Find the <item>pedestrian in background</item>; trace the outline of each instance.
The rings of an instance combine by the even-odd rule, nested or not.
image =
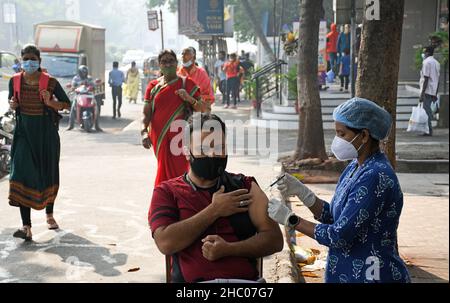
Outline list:
[[[226,75],[224,71],[223,70],[223,66],[226,62],[226,55],[225,51],[221,51],[220,50],[218,59],[215,64],[215,70],[216,80],[218,84],[219,90],[221,92],[222,96],[222,104],[226,103],[225,102],[226,96]]]
[[[350,26],[349,24],[345,24],[343,32],[339,33],[336,49],[337,49],[338,61],[339,63],[341,58],[345,55],[344,53],[346,49],[351,49],[351,39]]]
[[[119,63],[117,62],[113,62],[113,69],[109,74],[109,78],[108,82],[111,88],[112,88],[113,106],[113,119],[116,119],[116,113],[120,119],[121,115],[121,114],[120,110],[122,105],[122,85],[124,84],[125,80],[125,76],[123,72],[119,70]],[[118,105],[117,103],[118,100]]]
[[[421,93],[420,98],[420,102],[423,102],[423,107],[426,112],[428,117],[429,134],[424,133],[423,136],[432,136],[433,131],[432,128],[432,120],[433,116],[431,108],[431,104],[437,101],[438,97],[437,98],[438,91],[440,72],[440,64],[434,57],[434,48],[431,46],[427,46],[429,47],[424,48],[422,56],[424,60],[422,64],[422,68],[420,74],[420,89]]]
[[[11,206],[19,207],[22,220],[23,228],[16,231],[13,236],[28,241],[32,240],[31,226],[31,208],[38,210],[46,210],[48,229],[59,229],[59,227],[53,216],[54,205],[59,189],[60,138],[58,133],[59,119],[58,111],[70,108],[70,100],[57,80],[42,71],[40,66],[41,62],[40,50],[35,45],[27,45],[21,50],[23,72],[14,76],[9,83],[9,100],[10,108],[16,111],[17,120],[11,154],[11,169],[9,195],[9,202]]]
[[[345,49],[344,54],[345,55],[341,57],[340,64],[339,75],[341,84],[340,91],[342,92],[345,85],[345,92],[349,92],[349,84],[350,72],[351,64],[350,51],[349,49]]]
[[[188,47],[182,51],[182,63],[181,67],[177,71],[178,75],[182,77],[190,77],[196,84],[199,88],[202,101],[203,105],[208,107],[207,111],[210,111],[210,107],[214,102],[214,96],[211,84],[211,80],[207,72],[204,68],[197,66],[196,57],[196,50],[192,47]]]
[[[330,65],[329,67],[336,75],[337,57],[337,43],[339,35],[339,32],[337,31],[337,27],[335,23],[331,23],[331,30],[327,35],[327,39],[326,50],[329,57],[329,61]]]
[[[225,103],[224,108],[230,108],[230,94],[232,95],[233,101],[233,105],[232,109],[237,109],[237,96],[239,92],[239,74],[241,73],[241,69],[236,53],[232,53],[229,58],[229,61],[224,64],[223,69],[226,74],[227,80],[226,105]]]
[[[19,60],[17,59],[14,60],[14,65],[12,67],[15,73],[17,73],[21,72],[22,68],[21,70],[21,64]]]
[[[140,79],[140,75],[139,70],[136,66],[136,62],[133,61],[131,64],[131,68],[127,71],[126,79],[127,89],[127,94],[126,94],[129,101],[129,103],[134,102],[136,105],[139,88]]]
[[[157,172],[155,182],[155,187],[164,181],[180,176],[188,170],[189,164],[185,156],[176,152],[171,150],[172,139],[182,132],[170,131],[172,123],[178,120],[187,120],[193,112],[200,112],[205,110],[200,94],[200,89],[190,77],[185,78],[177,75],[177,67],[178,61],[175,53],[171,50],[163,50],[158,57],[159,66],[163,77],[154,80],[149,83],[147,87],[144,102],[142,125],[141,132],[142,140],[142,144],[145,149],[149,149],[153,146],[154,153],[157,159]]]

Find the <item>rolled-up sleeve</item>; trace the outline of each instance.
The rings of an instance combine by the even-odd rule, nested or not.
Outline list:
[[[179,210],[176,203],[175,199],[172,194],[163,187],[160,186],[154,189],[152,200],[148,215],[148,220],[150,228],[152,232],[152,237],[156,230],[160,227],[168,226],[179,221]]]
[[[376,215],[378,209],[383,206],[388,189],[392,189],[395,182],[382,172],[374,172],[363,175],[359,181],[354,185],[347,197],[348,201],[340,203],[346,203],[344,208],[341,214],[337,220],[331,224],[319,224],[315,227],[314,234],[316,240],[321,244],[330,247],[335,247],[339,248],[351,246],[355,238],[363,229],[367,229],[370,223]]]

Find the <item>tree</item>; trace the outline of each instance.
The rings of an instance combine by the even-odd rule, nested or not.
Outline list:
[[[395,168],[396,164],[395,152],[397,92],[402,33],[404,9],[404,0],[380,0],[380,20],[370,20],[364,19],[363,26],[360,51],[358,61],[358,72],[356,86],[356,96],[370,100],[385,108],[391,114],[393,121],[392,129],[386,147],[386,152],[391,163]]]
[[[325,148],[320,97],[319,90],[317,83],[318,63],[319,25],[324,12],[322,4],[322,0],[302,0],[300,6],[300,14],[299,47],[298,56],[299,60],[298,69],[299,119],[299,127],[297,147],[294,156],[294,160],[312,158],[319,158],[324,161],[328,159]]]
[[[264,35],[261,24],[260,20],[258,21],[248,0],[241,0],[242,2],[243,7],[245,10],[253,26],[254,32],[262,44],[264,48],[267,53],[271,58],[272,61],[275,61],[276,59],[274,52],[270,46],[266,36]]]
[[[177,10],[178,4],[178,0],[147,0],[147,6],[150,8],[154,8],[164,6],[167,2],[169,5],[169,10],[172,12],[176,12]]]

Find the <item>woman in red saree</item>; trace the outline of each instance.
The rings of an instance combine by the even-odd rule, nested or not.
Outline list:
[[[170,131],[172,123],[178,120],[186,120],[192,112],[200,112],[204,111],[199,88],[190,78],[182,78],[177,76],[177,67],[178,61],[175,53],[171,50],[164,50],[159,55],[158,60],[163,77],[150,82],[146,91],[141,134],[144,148],[149,149],[153,146],[158,168],[155,182],[155,186],[164,181],[181,176],[188,170],[189,166],[187,159],[183,153],[175,154],[170,149],[172,139],[180,135],[182,128],[175,132]]]

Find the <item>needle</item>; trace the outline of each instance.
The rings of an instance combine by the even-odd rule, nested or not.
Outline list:
[[[281,180],[287,175],[285,174],[281,175],[278,179],[277,177],[277,180],[272,183],[268,188],[269,189],[279,182]]]

